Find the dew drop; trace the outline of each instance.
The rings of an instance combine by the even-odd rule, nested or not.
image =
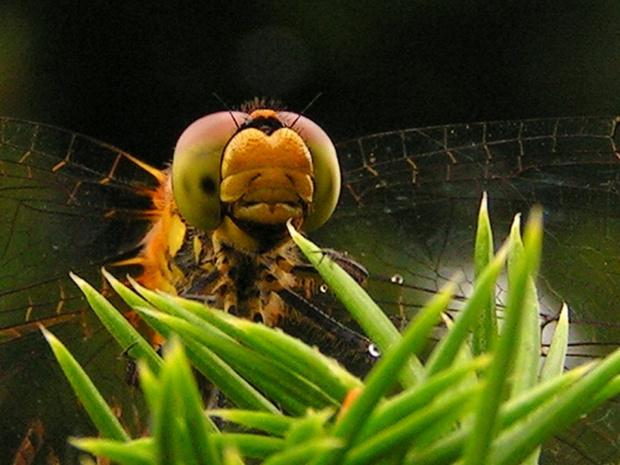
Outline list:
[[[381,352],[380,351],[375,344],[370,344],[367,350],[370,356],[374,358],[378,358],[381,356]]]

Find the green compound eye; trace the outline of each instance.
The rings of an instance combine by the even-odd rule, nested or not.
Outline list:
[[[341,183],[341,175],[336,150],[332,141],[319,125],[305,117],[291,112],[277,112],[278,116],[285,125],[297,132],[304,141],[311,153],[314,165],[314,172],[315,192],[313,202],[313,208],[308,215],[302,227],[303,231],[310,231],[321,227],[333,214],[339,199]]]
[[[332,214],[337,204],[340,191],[340,172],[335,148],[327,135],[318,125],[307,118],[291,112],[274,112],[270,110],[257,110],[249,114],[241,112],[220,112],[203,117],[190,125],[180,137],[175,150],[172,168],[172,186],[174,197],[180,213],[191,225],[206,231],[215,230],[220,224],[222,219],[221,182],[222,157],[229,142],[234,138],[240,138],[242,148],[244,129],[254,127],[260,129],[264,124],[266,118],[295,132],[311,154],[313,169],[314,194],[311,201],[307,205],[307,214],[302,226],[303,230],[308,231],[318,228],[324,224]],[[258,155],[252,151],[250,146],[248,150],[248,164],[252,163]]]
[[[190,125],[182,134],[176,144],[172,166],[172,186],[174,198],[180,213],[191,225],[206,231],[211,231],[217,228],[221,222],[220,183],[220,167],[222,154],[226,145],[238,130],[238,128],[248,117],[247,113],[237,112],[218,112],[199,119]]]

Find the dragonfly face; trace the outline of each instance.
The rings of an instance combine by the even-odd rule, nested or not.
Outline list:
[[[285,255],[286,268],[303,268],[303,260],[279,241],[266,244],[254,236],[247,238],[247,220],[237,221],[243,239],[228,248],[234,229],[223,229],[221,242],[207,231],[219,228],[234,211],[244,215],[256,206],[254,196],[222,209],[222,203],[234,203],[247,192],[247,181],[229,181],[233,187],[222,194],[222,179],[204,177],[213,167],[198,171],[197,184],[220,200],[204,202],[202,214],[185,208],[198,202],[177,195],[178,208],[165,197],[184,182],[148,167],[124,152],[90,139],[50,127],[6,119],[2,121],[0,148],[0,303],[2,384],[0,434],[3,441],[16,447],[37,418],[42,418],[56,453],[61,454],[66,435],[92,432],[62,380],[36,332],[35,322],[56,323],[61,339],[73,341],[72,350],[81,355],[98,386],[113,393],[126,421],[131,424],[138,415],[126,406],[134,404],[116,391],[124,364],[95,323],[66,274],[71,270],[96,284],[99,266],[115,262],[136,263],[133,257],[140,256],[136,275],[149,284],[159,283],[185,294],[214,294],[224,305],[270,321],[273,304],[261,298],[303,288],[297,270],[286,275],[262,262],[248,267],[244,256],[267,258],[268,265]],[[542,203],[545,209],[546,239],[540,288],[543,317],[552,321],[564,299],[570,304],[574,325],[573,356],[585,357],[607,352],[619,343],[620,204],[617,119],[609,118],[568,118],[449,126],[395,132],[365,137],[337,146],[344,189],[330,222],[310,235],[327,247],[350,252],[370,270],[370,291],[388,312],[409,312],[422,305],[457,269],[466,276],[462,294],[466,296],[478,202],[483,191],[488,191],[494,228],[500,238],[515,213],[526,212],[533,203]],[[545,457],[552,463],[614,463],[620,456],[617,438],[620,409],[611,403],[550,446]],[[222,274],[222,256],[232,260],[235,269],[258,270],[247,289],[264,280],[260,272],[274,274],[288,285],[231,296],[229,288],[239,277]],[[151,254],[141,245],[162,218],[162,207],[153,208],[154,200],[170,207],[171,236],[164,239],[164,250],[172,257],[170,270],[161,271],[161,254]],[[306,187],[292,202],[289,194],[283,209],[312,230],[326,220],[336,200],[317,216],[304,216],[316,208]],[[213,120],[219,134],[207,150],[223,152],[234,135],[251,117],[226,113],[228,120]],[[295,128],[295,117],[283,115],[280,120],[284,128]],[[282,177],[303,186],[308,173]],[[313,186],[318,191],[339,184],[333,179]],[[195,150],[190,133],[187,147],[180,142],[178,151]],[[278,310],[290,304],[290,299],[275,305]],[[274,128],[274,123],[262,121],[260,127]],[[298,132],[302,140],[311,128]],[[323,162],[326,173],[331,162]],[[40,455],[49,452],[42,445]]]

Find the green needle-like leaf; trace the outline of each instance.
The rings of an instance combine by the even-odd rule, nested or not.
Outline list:
[[[61,342],[50,332],[44,328],[40,328],[49,344],[65,375],[71,384],[78,397],[84,406],[95,426],[104,437],[121,441],[128,441],[130,438],[116,417],[86,373]]]
[[[158,371],[161,364],[161,359],[157,353],[149,343],[144,338],[107,299],[98,292],[89,284],[74,274],[71,274],[71,277],[86,297],[89,303],[105,327],[119,344],[124,353],[129,353],[137,359],[141,359],[146,361],[154,372]]]
[[[487,352],[491,349],[497,337],[497,324],[495,298],[494,290],[492,287],[488,292],[486,299],[478,305],[482,307],[478,313],[480,315],[477,325],[473,328],[472,337],[472,351],[475,355]],[[487,195],[485,191],[482,198],[479,211],[474,252],[474,265],[476,280],[478,280],[482,272],[493,259],[494,243],[490,219],[488,214]]]
[[[350,275],[335,263],[318,247],[299,233],[289,224],[289,232],[292,238],[325,281],[331,288],[364,331],[383,353],[399,341],[401,337],[400,333],[384,313]],[[402,381],[404,385],[411,385],[418,381],[423,375],[421,362],[416,358],[412,356],[406,364],[406,369],[402,370]]]

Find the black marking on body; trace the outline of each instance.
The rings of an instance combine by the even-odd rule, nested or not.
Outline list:
[[[174,258],[174,265],[184,274],[184,280],[177,288],[181,295],[204,301],[238,316],[278,327],[310,344],[317,345],[322,352],[339,360],[355,373],[363,374],[374,361],[368,352],[369,340],[339,321],[346,321],[350,318],[331,293],[322,292],[323,281],[291,239],[262,253],[243,252],[230,244],[220,244],[220,248],[216,251],[210,235],[189,227],[183,246]],[[345,254],[330,250],[325,253],[349,270],[356,281],[364,282],[367,277],[366,270]],[[196,254],[193,244],[197,239],[201,245],[200,253]]]

